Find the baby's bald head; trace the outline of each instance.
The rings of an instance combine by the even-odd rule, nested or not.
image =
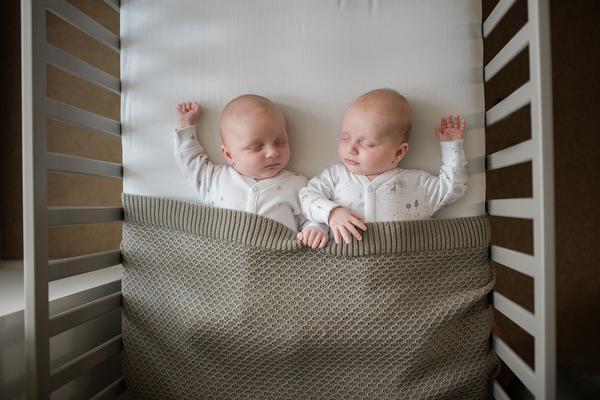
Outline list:
[[[235,127],[245,123],[257,116],[265,116],[275,118],[281,120],[285,124],[284,116],[282,112],[273,102],[266,98],[258,95],[250,94],[246,94],[238,97],[230,101],[224,108],[220,117],[220,127],[221,139],[224,144],[227,140],[230,133]]]
[[[377,116],[383,130],[397,138],[402,142],[408,141],[410,135],[412,118],[412,110],[406,98],[396,91],[391,89],[384,88],[382,89],[375,89],[360,96],[350,105],[349,109],[354,109],[373,114]]]

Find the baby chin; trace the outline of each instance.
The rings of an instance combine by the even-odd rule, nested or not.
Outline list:
[[[276,176],[283,170],[285,166],[279,163],[275,163],[277,164],[271,164],[266,166],[253,177],[255,179],[264,179],[271,178]]]

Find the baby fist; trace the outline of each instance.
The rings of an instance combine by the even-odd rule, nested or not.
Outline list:
[[[182,129],[196,124],[198,120],[201,113],[202,109],[199,103],[195,102],[185,102],[177,105],[178,129]]]
[[[461,118],[458,113],[454,115],[453,119],[450,113],[445,117],[441,118],[440,126],[435,129],[437,135],[440,141],[446,141],[459,140],[464,138],[465,120]]]
[[[328,236],[319,229],[311,228],[306,228],[301,232],[297,234],[297,239],[302,241],[303,245],[313,248],[311,249],[324,248],[328,241]]]

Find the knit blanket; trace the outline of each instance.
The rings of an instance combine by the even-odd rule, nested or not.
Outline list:
[[[361,240],[317,250],[303,248],[291,230],[278,222],[244,212],[212,208],[181,201],[124,194],[125,219],[122,246],[124,271],[123,282],[123,332],[125,377],[130,397],[139,399],[490,399],[490,381],[498,362],[488,343],[493,314],[487,299],[495,280],[488,256],[490,230],[486,216],[453,219],[371,223]]]

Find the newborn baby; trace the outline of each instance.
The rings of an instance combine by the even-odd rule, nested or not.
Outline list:
[[[175,157],[180,168],[197,193],[202,203],[209,206],[239,210],[257,214],[280,222],[296,232],[309,226],[316,228],[316,224],[312,225],[302,214],[297,191],[307,183],[307,178],[285,169],[290,158],[290,151],[284,115],[278,107],[268,99],[257,95],[243,95],[233,100],[226,105],[220,116],[221,150],[229,165],[221,165],[210,162],[197,138],[195,125],[201,115],[201,106],[195,102],[182,103],[177,106],[178,126],[175,132]]]
[[[365,222],[392,221],[429,218],[439,209],[464,195],[467,183],[466,162],[463,146],[465,123],[457,113],[453,118],[449,115],[441,119],[440,126],[435,129],[441,145],[442,163],[438,177],[425,171],[398,168],[398,165],[409,149],[408,141],[411,128],[411,107],[403,96],[391,89],[376,89],[360,96],[349,106],[344,117],[338,153],[341,162],[326,169],[318,176],[310,180],[307,186],[300,190],[300,199],[303,212],[313,222],[327,224],[336,243],[342,239],[349,244],[352,236],[361,241],[361,231],[366,230]],[[297,236],[311,246],[316,240],[320,244],[328,239],[326,233],[315,227],[310,227]]]

